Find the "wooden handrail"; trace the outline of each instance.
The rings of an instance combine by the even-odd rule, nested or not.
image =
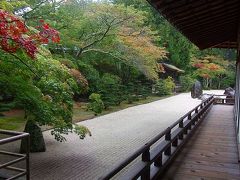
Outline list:
[[[30,180],[30,165],[29,161],[30,147],[30,137],[28,133],[11,131],[1,130],[0,129],[0,134],[11,136],[3,139],[0,139],[0,145],[1,145],[24,139],[28,140],[27,141],[27,143],[26,154],[15,153],[11,152],[4,151],[0,151],[0,154],[8,156],[16,157],[16,159],[14,159],[3,164],[0,164],[0,169],[6,169],[14,171],[19,173],[11,177],[8,177],[8,179],[16,179],[25,175],[27,180]],[[11,166],[12,165],[17,163],[21,161],[25,161],[26,163],[26,168],[24,169]]]
[[[233,98],[226,98],[228,97],[224,98],[221,98],[221,95],[216,95],[214,99],[215,99],[214,102],[214,104],[219,104],[230,105],[234,105],[235,103],[235,99]]]
[[[146,180],[155,179],[159,177],[167,166],[170,164],[176,155],[194,131],[199,124],[210,108],[214,101],[214,96],[211,96],[186,114],[177,121],[143,146],[125,160],[116,166],[99,179],[103,180],[107,180],[120,175],[122,170],[126,170],[127,172],[124,171],[123,175],[125,179],[137,179],[141,177],[141,179]],[[132,164],[132,167],[126,168]]]

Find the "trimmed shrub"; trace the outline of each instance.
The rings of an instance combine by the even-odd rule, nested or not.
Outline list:
[[[95,114],[96,115],[100,114],[100,112],[101,114],[104,108],[104,104],[102,100],[101,99],[101,95],[100,95],[96,93],[93,93],[89,96],[90,104],[88,105],[88,109],[93,111]]]
[[[105,106],[105,108],[108,108],[110,106],[112,106],[119,105],[124,99],[122,88],[121,81],[119,77],[115,75],[112,75],[107,73],[102,76],[101,82],[99,86],[99,91],[98,91],[101,96]]]
[[[180,76],[180,80],[181,90],[183,92],[190,91],[192,86],[193,86],[193,85],[195,81],[196,80],[189,75],[184,75],[186,76]]]
[[[172,78],[173,77],[169,77],[166,79],[159,79],[155,85],[155,90],[157,95],[161,96],[166,95],[171,95],[173,93],[175,86],[175,84]]]

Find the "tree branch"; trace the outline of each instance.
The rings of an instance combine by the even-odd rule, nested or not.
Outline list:
[[[12,53],[8,53],[17,59],[23,64],[35,75],[36,75],[37,78],[41,79],[31,67],[27,64],[20,58],[16,55]]]
[[[82,50],[83,51],[88,48],[101,41],[102,41],[110,30],[111,29],[111,25],[110,27],[109,25],[103,34],[100,38],[92,42],[85,46],[86,47],[81,48]]]
[[[104,54],[106,54],[112,57],[121,61],[127,61],[127,59],[122,58],[115,55],[110,52],[105,51],[100,49],[88,49],[83,51],[82,50],[82,54],[87,53],[92,51],[97,52]]]

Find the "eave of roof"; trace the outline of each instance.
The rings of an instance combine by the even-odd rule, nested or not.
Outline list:
[[[192,42],[201,49],[213,47],[222,48],[237,48],[237,34],[239,21],[240,11],[240,0],[148,0],[162,15],[184,35]]]
[[[160,67],[160,69],[161,72],[165,72],[165,69],[170,69],[168,70],[174,71],[178,73],[184,73],[185,71],[173,65],[165,63],[159,63],[159,64],[161,68],[162,66],[162,70]]]

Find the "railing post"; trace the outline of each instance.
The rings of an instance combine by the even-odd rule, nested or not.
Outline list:
[[[148,148],[142,155],[142,161],[146,162],[150,161],[150,149]]]
[[[183,130],[183,119],[182,119],[179,124],[179,128],[182,128]],[[183,138],[183,134],[182,132],[179,136],[179,139],[182,140]]]
[[[173,141],[172,146],[177,147],[178,145],[178,138],[177,138]]]
[[[169,127],[168,130],[165,135],[165,140],[167,141],[171,141],[171,130]],[[168,156],[172,155],[171,154],[171,143],[168,148],[165,150],[164,154]]]
[[[198,113],[198,106],[195,110],[195,113]]]
[[[26,179],[29,180],[30,180],[30,135],[29,135],[26,137],[27,141],[26,156]]]
[[[202,114],[203,110],[202,110],[204,107],[202,103],[200,106],[201,113],[199,115],[199,120],[202,116]]]
[[[161,167],[162,165],[162,154],[161,154],[154,163],[154,166]]]
[[[190,120],[191,122],[192,118],[191,112],[188,116],[188,120]],[[190,121],[190,124],[188,128],[186,130],[187,132],[188,129],[191,130],[192,121],[191,123]],[[188,133],[186,133],[186,134],[187,134]]]
[[[194,125],[196,120],[198,119],[198,107],[197,107],[194,112],[195,112],[195,118],[191,120],[191,125]]]
[[[144,171],[141,176],[141,180],[150,180],[150,166],[147,166],[145,170]],[[142,155],[142,161],[147,162],[151,161],[150,160],[150,148],[148,148]]]
[[[184,127],[184,134],[188,134],[188,127]],[[191,112],[188,116],[188,120],[191,120],[192,116],[191,118]]]

